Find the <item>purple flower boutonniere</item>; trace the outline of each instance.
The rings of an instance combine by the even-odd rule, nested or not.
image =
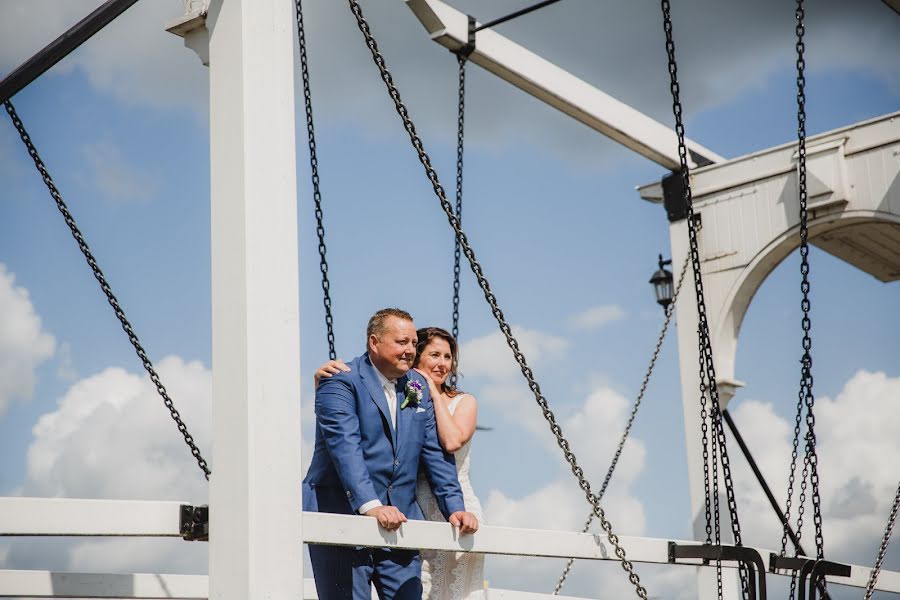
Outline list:
[[[420,402],[423,396],[423,386],[420,382],[413,380],[409,380],[406,385],[405,390],[405,397],[400,406],[401,411],[411,402],[416,405]]]

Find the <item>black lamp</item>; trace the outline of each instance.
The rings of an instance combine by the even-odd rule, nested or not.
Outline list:
[[[661,253],[658,259],[659,268],[651,277],[649,282],[653,285],[657,303],[665,309],[671,304],[673,297],[673,273],[663,267],[667,265],[671,265],[672,260],[663,260]]]

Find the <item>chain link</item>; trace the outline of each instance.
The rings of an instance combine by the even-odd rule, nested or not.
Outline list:
[[[596,496],[598,503],[602,500],[618,462],[644,396],[668,330],[674,311],[675,304],[677,300],[686,274],[689,257],[685,257],[676,287],[670,304],[665,307],[665,319],[636,399],[612,460],[600,489]],[[553,592],[554,596],[559,594],[575,562],[575,558],[570,558],[561,574]],[[589,514],[580,533],[587,533],[594,519],[593,509]]]
[[[877,555],[877,557],[865,590],[864,600],[870,600],[873,593],[876,582],[881,569],[892,533],[900,504],[900,485],[899,483],[887,524]]]
[[[352,11],[399,116],[445,214],[475,275],[494,316],[544,416],[585,496],[590,503],[618,557],[622,568],[626,571],[638,597],[647,600],[648,595],[639,578],[605,515],[605,511],[600,507],[582,470],[540,388],[502,312],[479,263],[457,218],[434,168],[411,119],[364,16],[358,0],[348,0]]]
[[[330,360],[335,360],[337,356],[335,348],[335,338],[333,328],[332,303],[330,295],[330,283],[328,277],[328,266],[326,258],[325,230],[324,226],[316,143],[314,128],[313,112],[305,32],[302,9],[302,0],[296,0],[296,16],[298,35],[298,41],[306,118],[312,184],[318,242],[318,248],[320,259],[320,269],[322,277],[323,302],[325,311],[325,319]]]
[[[458,100],[456,179],[456,201],[455,214],[461,226],[462,216],[464,135],[465,103],[465,70],[467,58],[461,54],[457,56],[458,64]],[[459,337],[461,253],[459,239],[454,239],[453,297],[452,318],[452,334],[458,343]],[[455,371],[451,376],[450,386],[457,387],[457,375]]]
[[[114,294],[62,197],[16,111],[11,101],[6,101],[4,105],[27,150],[80,249],[128,338],[143,366],[174,421],[207,480],[209,480],[211,472],[169,395]]]
[[[677,65],[672,30],[671,8],[669,0],[661,0],[670,78],[670,88],[673,100],[673,109],[683,187],[690,246],[690,255],[693,271],[698,312],[699,330],[698,340],[699,364],[701,371],[701,399],[704,393],[703,376],[705,376],[710,400],[710,413],[722,468],[728,506],[735,545],[742,546],[741,534],[726,442],[722,425],[719,399],[702,279],[696,226],[694,216],[687,151],[680,99],[680,88],[677,77]],[[749,583],[747,570],[742,566],[740,570],[741,587],[744,598],[749,598]]]
[[[797,0],[795,14],[797,90],[799,234],[800,238],[801,276],[802,343],[801,372],[789,478],[786,519],[782,540],[782,555],[786,552],[787,525],[789,521],[798,452],[802,416],[805,408],[805,419],[806,429],[803,465],[797,511],[796,535],[799,541],[802,531],[808,487],[812,496],[814,530],[817,560],[824,558],[824,548],[815,429],[813,378],[812,371],[810,301],[808,223],[808,209],[806,131],[805,60],[804,56],[805,12],[802,0]],[[796,577],[791,578],[790,599],[796,594]]]

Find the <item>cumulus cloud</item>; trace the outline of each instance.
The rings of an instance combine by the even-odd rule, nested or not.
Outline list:
[[[612,322],[622,319],[625,315],[624,310],[617,305],[597,305],[589,308],[569,318],[569,322],[573,326],[580,329],[595,329]]]
[[[845,385],[836,398],[822,397],[816,399],[816,428],[826,557],[866,565],[872,563],[884,529],[898,482],[897,464],[900,459],[900,438],[896,434],[900,423],[900,377],[889,377],[884,373],[859,370]],[[747,399],[740,404],[733,416],[776,497],[783,505],[787,492],[787,479],[794,423],[777,415],[770,404]],[[780,548],[781,530],[776,518],[745,463],[734,448],[732,452],[742,525],[747,543],[774,549]],[[803,538],[806,550],[813,553],[812,506],[807,502]],[[792,521],[796,519],[797,499],[795,495]],[[799,489],[800,473],[798,469],[795,494]],[[802,439],[798,468],[802,469]],[[895,556],[892,568],[900,565]]]
[[[503,334],[498,331],[463,343],[460,348],[460,371],[466,376],[482,376],[495,379],[514,377],[521,371],[515,360]],[[547,333],[518,326],[513,326],[512,331],[519,344],[520,349],[531,365],[560,358],[569,346],[568,342],[563,338]]]
[[[43,330],[40,317],[36,313],[26,289],[15,285],[15,275],[9,272],[4,264],[0,263],[0,417],[6,411],[13,400],[30,400],[33,394],[36,378],[35,371],[40,364],[53,356],[56,345],[55,337]]]
[[[547,428],[538,410],[509,411],[514,419],[535,437],[556,459],[556,473],[551,475],[551,481],[520,497],[514,497],[498,489],[490,489],[486,496],[485,507],[486,521],[492,525],[538,529],[580,531],[591,510]],[[591,480],[594,493],[598,491],[626,422],[630,404],[623,396],[600,384],[592,390],[577,409],[567,417],[558,420],[581,467]],[[601,503],[616,533],[626,535],[643,535],[647,526],[643,503],[633,492],[633,482],[644,470],[646,450],[642,441],[631,438],[626,444],[614,477]],[[487,576],[493,586],[500,588],[550,592],[564,565],[565,560],[491,556],[486,564]],[[595,597],[617,597],[629,593],[629,584],[617,564],[586,564],[578,567],[577,573],[567,584],[565,594]],[[521,402],[529,392],[523,384],[520,392],[501,382],[489,389],[484,396],[509,402],[515,397]],[[675,592],[683,577],[668,574],[657,583],[654,575],[654,594],[659,594],[659,588]],[[599,531],[596,521],[592,530]],[[511,396],[504,400],[503,392]]]
[[[59,401],[56,410],[40,417],[33,429],[33,440],[28,450],[26,478],[19,492],[25,496],[114,499],[180,500],[198,504],[207,502],[207,483],[148,378],[116,368],[110,368],[73,384]],[[91,571],[169,572],[204,571],[206,563],[206,544],[186,544],[179,540],[135,540],[129,539],[71,540],[33,541],[22,539],[13,542],[6,558],[7,566],[14,568],[43,568]],[[170,356],[158,362],[158,371],[196,443],[209,461],[210,455],[210,418],[211,374],[201,363]]]

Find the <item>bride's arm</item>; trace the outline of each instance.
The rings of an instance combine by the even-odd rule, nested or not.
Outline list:
[[[448,452],[455,452],[471,439],[476,429],[477,419],[477,401],[473,395],[466,394],[460,400],[454,413],[450,413],[447,405],[452,399],[443,394],[434,400],[435,410],[435,416],[438,436],[441,446]]]
[[[475,431],[477,420],[477,402],[474,396],[467,394],[460,401],[453,415],[449,412],[448,404],[452,399],[447,397],[438,387],[428,373],[418,368],[414,369],[427,380],[434,408],[436,425],[439,442],[444,450],[451,453],[455,452],[471,439]]]

